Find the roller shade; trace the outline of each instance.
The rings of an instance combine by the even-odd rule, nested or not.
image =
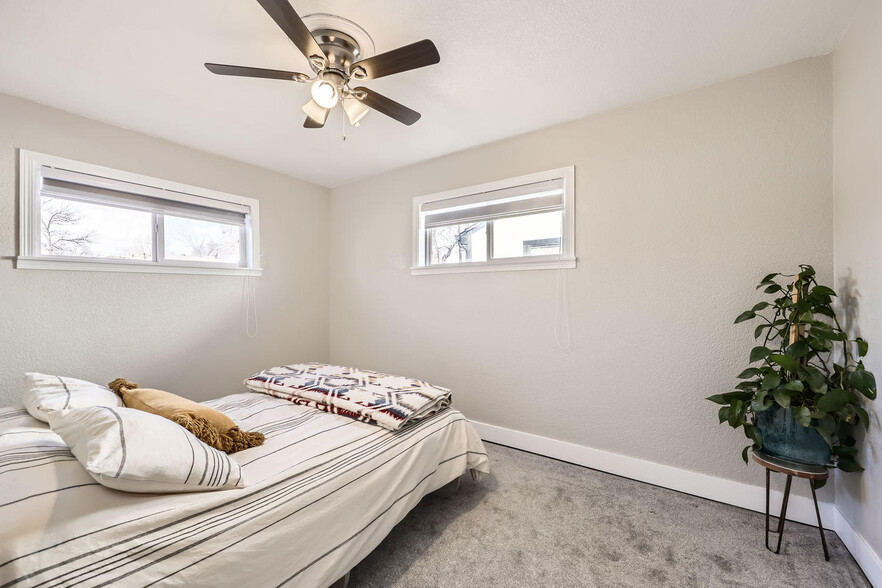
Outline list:
[[[424,228],[429,228],[447,225],[488,220],[495,218],[559,210],[563,210],[564,202],[564,178],[555,179],[453,198],[425,203],[420,206],[420,212],[424,217]]]
[[[113,206],[131,209],[165,213],[171,215],[243,226],[251,209],[247,206],[202,197],[78,172],[43,166],[41,170],[42,182],[40,191],[41,197],[52,197]]]

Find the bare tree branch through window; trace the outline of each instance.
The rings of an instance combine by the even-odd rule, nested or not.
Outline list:
[[[475,260],[478,255],[483,257],[486,240],[483,240],[481,246],[476,246],[475,239],[477,233],[484,233],[487,225],[483,222],[453,225],[432,228],[430,242],[431,264],[446,263],[461,263]]]
[[[92,241],[93,231],[74,230],[82,220],[81,215],[65,202],[46,198],[43,203],[41,218],[41,239],[44,250],[54,255],[79,255],[84,256],[90,254],[89,245]]]

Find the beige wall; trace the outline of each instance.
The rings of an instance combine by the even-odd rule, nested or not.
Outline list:
[[[167,388],[196,399],[206,399],[241,390],[239,382],[259,369],[294,360],[328,359],[328,259],[326,241],[328,190],[271,172],[0,94],[0,345],[0,406],[19,402],[23,372],[40,371],[105,382],[121,375],[145,385]],[[256,280],[259,317],[258,337],[250,339],[244,334],[242,297],[243,277],[104,273],[13,269],[12,256],[17,255],[17,148],[22,148],[256,198],[261,204],[261,239],[264,275]]]
[[[455,405],[475,420],[728,478],[762,483],[759,468],[745,468],[738,456],[746,441],[741,433],[717,425],[716,407],[702,398],[731,389],[753,343],[752,327],[731,325],[735,316],[756,301],[754,286],[765,273],[813,263],[826,283],[832,279],[831,81],[829,60],[817,57],[650,103],[644,103],[465,151],[332,190],[331,214],[331,359],[336,362],[413,375],[454,389]],[[411,276],[411,199],[415,196],[572,164],[576,164],[577,270],[566,270],[573,336],[572,352],[557,347],[553,332],[558,274],[554,270]]]
[[[834,103],[835,203],[835,262],[836,284],[841,296],[846,292],[847,318],[851,329],[871,342],[866,364],[882,382],[882,1],[870,0],[864,4],[851,29],[833,58]],[[862,458],[866,471],[860,475],[842,474],[837,483],[836,501],[844,515],[878,554],[882,553],[882,407],[877,401],[871,410],[872,428],[863,445]]]
[[[0,405],[17,402],[22,371],[37,370],[102,381],[121,376],[202,399],[239,390],[237,382],[257,369],[296,359],[325,359],[422,377],[455,389],[455,404],[475,420],[723,477],[760,482],[759,471],[743,468],[737,454],[745,442],[739,434],[716,424],[715,407],[701,398],[731,387],[752,343],[749,327],[732,327],[732,318],[755,301],[752,284],[767,272],[812,262],[826,283],[832,280],[831,80],[829,59],[817,57],[698,90],[588,118],[437,159],[331,191],[330,208],[324,188],[0,94],[0,355]],[[14,270],[10,258],[16,254],[16,146],[260,199],[264,276],[257,280],[261,330],[253,341],[243,334],[242,278]],[[412,196],[573,164],[576,168],[578,269],[565,271],[573,340],[571,352],[559,348],[553,334],[559,272],[540,271],[410,276]]]

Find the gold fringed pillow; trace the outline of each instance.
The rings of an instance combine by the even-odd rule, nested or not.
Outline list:
[[[241,450],[262,445],[265,439],[264,434],[257,432],[244,432],[228,417],[222,413],[204,405],[168,392],[154,389],[139,388],[137,384],[119,377],[108,385],[122,400],[126,407],[140,410],[167,418],[183,427],[206,444],[227,453],[234,453]]]

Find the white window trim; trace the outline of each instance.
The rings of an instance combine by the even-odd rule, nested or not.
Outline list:
[[[85,271],[250,276],[259,276],[263,273],[260,267],[259,200],[114,169],[23,149],[19,149],[19,254],[16,259],[16,269],[68,270]],[[175,200],[192,203],[206,199],[221,203],[242,205],[249,208],[242,245],[245,250],[246,267],[229,264],[217,264],[210,262],[163,260],[162,264],[152,261],[52,256],[40,256],[40,234],[39,227],[40,211],[36,205],[36,192],[40,187],[41,170],[43,166],[58,168],[146,186],[160,190],[176,192]]]
[[[553,269],[575,269],[577,260],[575,254],[575,170],[574,166],[560,168],[451,190],[413,198],[412,251],[411,275],[417,275],[502,271]],[[554,179],[564,179],[563,199],[564,203],[562,235],[562,251],[561,255],[539,256],[531,258],[496,259],[491,262],[471,262],[456,264],[425,265],[425,240],[420,211],[422,205],[431,202],[446,200]]]

